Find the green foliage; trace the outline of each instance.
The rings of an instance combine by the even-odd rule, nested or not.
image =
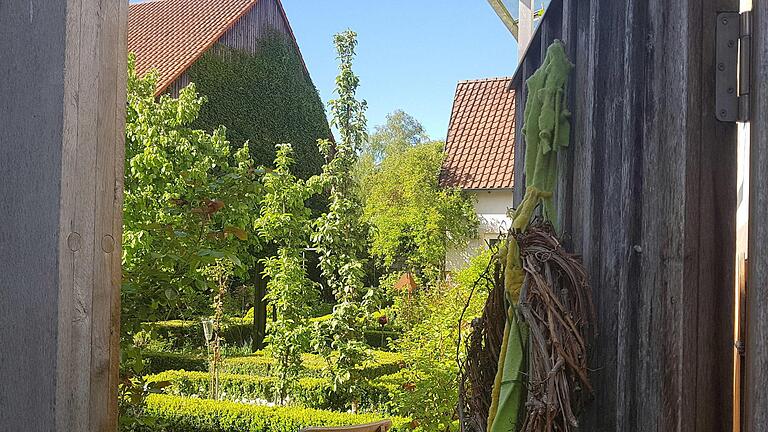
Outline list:
[[[219,377],[220,395],[222,399],[238,402],[252,403],[257,402],[265,403],[272,400],[275,390],[280,385],[274,377],[221,373]],[[208,372],[190,372],[182,370],[171,370],[147,377],[147,382],[166,382],[170,384],[163,390],[169,394],[188,397],[201,397],[209,394],[211,381]],[[326,379],[306,377],[304,378],[296,378],[296,385],[291,387],[291,392],[289,396],[291,404],[308,407],[325,409],[332,407],[332,403],[329,399],[330,390]]]
[[[197,351],[205,347],[202,325],[199,321],[170,320],[142,324],[142,328],[153,332],[154,344],[149,345],[146,349],[155,350],[158,345],[165,349]],[[249,344],[252,336],[252,314],[250,318],[228,318],[223,322],[220,334],[225,343],[223,350],[231,352],[232,347],[241,347]],[[382,331],[377,328],[367,328],[363,330],[365,341],[370,347],[379,348],[381,344]],[[384,330],[383,335],[386,346],[381,348],[388,348],[390,339],[397,339],[400,335],[400,331]],[[311,323],[319,323],[327,321],[332,316],[328,315],[324,321],[319,318],[311,319]],[[144,355],[152,355],[151,352]]]
[[[490,258],[490,250],[474,258],[467,268],[459,272],[456,279],[459,283],[445,283],[434,289],[422,292],[417,299],[420,319],[396,343],[399,352],[404,356],[406,367],[401,374],[406,384],[398,389],[393,397],[397,404],[394,412],[415,419],[425,431],[438,431],[457,430],[454,412],[458,398],[457,379],[458,371],[457,352],[463,355],[464,340],[458,346],[459,319],[473,289],[474,282],[485,269]],[[472,319],[481,315],[490,287],[482,285],[477,287],[469,303],[462,333],[463,337],[469,334],[469,326]]]
[[[327,355],[334,380],[334,389],[345,389],[353,400],[359,392],[360,379],[356,374],[357,367],[365,358],[365,346],[361,330],[371,298],[370,292],[363,293],[365,272],[363,259],[367,241],[367,229],[361,222],[361,208],[352,171],[363,143],[367,139],[365,112],[366,102],[355,99],[360,80],[351,69],[357,43],[356,34],[350,30],[336,35],[334,39],[340,63],[340,73],[336,80],[337,99],[330,101],[333,125],[339,130],[340,140],[333,147],[329,141],[320,141],[321,150],[329,161],[324,167],[322,178],[324,185],[329,191],[329,210],[316,221],[316,231],[313,238],[318,250],[322,272],[337,300],[331,319],[323,323],[320,331],[323,337],[318,339],[315,348],[326,353],[332,349],[338,351],[338,357],[334,359]]]
[[[224,359],[221,370],[228,373],[264,376],[270,375],[276,361],[270,353],[265,351],[260,351],[248,356]],[[372,379],[399,371],[404,363],[404,358],[400,353],[374,350],[370,350],[368,358],[359,368],[359,374],[367,379]],[[326,359],[321,355],[305,353],[302,357],[302,368],[300,375],[304,377],[314,377],[319,378],[326,375]],[[331,353],[332,358],[337,354]]]
[[[440,188],[438,180],[444,155],[442,142],[434,142],[405,148],[391,153],[369,178],[365,211],[366,218],[373,227],[372,253],[384,262],[385,266],[399,273],[409,271],[431,283],[439,278],[447,249],[464,245],[475,232],[478,224],[472,201],[460,190]]]
[[[124,211],[122,317],[124,331],[129,334],[141,322],[159,318],[182,309],[198,312],[205,310],[215,283],[207,278],[204,270],[220,259],[230,260],[239,272],[245,272],[250,264],[247,249],[252,218],[259,200],[258,173],[249,157],[247,145],[233,153],[222,128],[214,130],[212,134],[189,127],[197,117],[205,100],[197,95],[194,84],[182,90],[178,98],[166,96],[154,97],[156,74],[150,73],[141,78],[136,75],[133,57],[129,61],[126,138],[125,197]]]
[[[317,138],[331,138],[324,107],[292,41],[282,34],[275,32],[258,40],[257,54],[220,47],[208,52],[189,69],[190,78],[208,101],[201,110],[195,126],[205,130],[212,130],[222,125],[226,126],[229,139],[238,148],[248,141],[251,157],[256,166],[271,166],[276,156],[276,145],[282,143],[293,143],[298,162],[295,173],[301,178],[307,179],[314,174],[319,174],[324,162],[316,146]]]
[[[205,340],[201,321],[181,320],[169,320],[165,321],[147,322],[142,324],[141,328],[151,333],[156,340],[172,349],[197,350],[205,348]],[[252,320],[241,318],[225,318],[222,323],[220,331],[220,337],[224,342],[226,346],[241,346],[247,344],[252,336]]]
[[[191,128],[204,102],[197,94],[193,84],[182,90],[178,98],[153,96],[158,74],[150,73],[140,78],[135,71],[135,58],[130,56],[128,63],[125,151],[125,168],[122,265],[124,279],[121,294],[121,341],[120,428],[124,431],[139,431],[155,423],[151,416],[143,416],[144,399],[150,389],[141,381],[145,363],[140,350],[132,346],[134,334],[140,331],[142,322],[185,312],[205,310],[214,284],[206,275],[206,270],[220,260],[230,261],[238,273],[245,273],[250,263],[247,247],[255,247],[247,232],[259,198],[258,173],[250,159],[248,146],[232,152],[222,127],[209,133]]]
[[[295,432],[309,426],[345,426],[369,423],[382,420],[378,415],[372,414],[359,415],[324,411],[297,407],[271,407],[248,405],[231,402],[184,398],[168,395],[153,395],[148,398],[147,412],[168,424],[167,428],[152,429],[152,432],[162,432],[170,430],[176,432]],[[408,419],[391,417],[393,424],[392,432],[405,432],[410,430]]]
[[[301,367],[301,353],[309,349],[309,330],[306,324],[312,313],[312,299],[315,295],[314,287],[307,277],[303,263],[303,250],[308,245],[311,228],[310,211],[305,202],[317,189],[318,179],[314,177],[306,182],[295,177],[290,171],[293,164],[291,144],[280,144],[278,148],[274,170],[266,174],[263,180],[265,193],[262,203],[260,217],[256,222],[256,227],[264,240],[277,245],[277,255],[264,260],[264,275],[268,277],[266,299],[273,308],[276,319],[269,323],[267,341],[277,361],[271,373],[276,380],[276,399],[282,402],[290,392]]]
[[[144,373],[157,373],[169,370],[204,371],[208,371],[208,360],[201,355],[176,353],[172,352],[145,352],[142,353],[145,364]]]
[[[219,377],[220,399],[237,402],[266,404],[270,401],[278,384],[277,379],[267,376],[221,373]],[[291,393],[285,396],[289,405],[302,407],[345,411],[346,402],[339,394],[332,391],[330,383],[326,379],[314,377],[296,378],[296,384],[291,387]],[[211,380],[207,372],[191,372],[180,370],[171,370],[146,377],[146,382],[153,386],[163,382],[163,391],[168,394],[187,397],[200,397],[209,394]],[[398,384],[392,385],[393,380],[389,375],[380,378],[376,378],[365,384],[361,393],[360,410],[368,412],[387,410],[392,404],[389,398]]]
[[[365,154],[370,154],[375,162],[379,163],[389,156],[395,155],[406,151],[412,147],[428,142],[429,138],[420,122],[410,115],[402,110],[397,110],[387,115],[385,125],[376,126],[365,149]]]
[[[401,332],[397,331],[379,330],[366,330],[364,333],[364,337],[367,344],[372,347],[382,349],[390,349],[394,341],[396,341],[401,336]]]

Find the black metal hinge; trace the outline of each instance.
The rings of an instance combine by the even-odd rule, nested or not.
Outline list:
[[[722,12],[717,14],[716,35],[716,119],[725,122],[748,122],[750,118],[749,99],[750,93],[751,49],[752,20],[750,12]]]

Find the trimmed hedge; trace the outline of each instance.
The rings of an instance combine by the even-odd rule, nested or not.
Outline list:
[[[254,402],[258,400],[274,402],[274,389],[275,379],[271,377],[219,373],[219,387],[223,399],[234,401]],[[210,374],[206,372],[201,372],[177,370],[178,371],[168,371],[147,377],[147,381],[152,382],[168,381],[171,385],[165,391],[176,396],[197,397],[207,397],[210,393]],[[292,394],[292,403],[303,406],[318,408],[332,408],[334,404],[329,397],[331,391],[327,381],[319,378],[300,378]]]
[[[158,373],[169,370],[204,371],[208,371],[208,360],[204,357],[194,355],[169,352],[144,352],[142,355],[146,363],[145,373]]]
[[[162,427],[158,427],[157,432],[171,431],[176,432],[296,432],[303,428],[313,426],[345,426],[369,423],[382,420],[380,416],[373,414],[358,414],[340,413],[295,407],[271,407],[241,404],[233,402],[186,398],[168,395],[151,395],[147,398],[146,413],[157,418]],[[392,432],[405,432],[410,430],[410,420],[398,417],[391,418],[393,425]]]
[[[401,336],[401,332],[394,331],[380,330],[366,330],[364,333],[364,337],[368,345],[372,347],[384,349],[392,349],[391,342],[397,340]]]
[[[187,346],[202,348],[205,346],[202,325],[199,321],[170,320],[166,321],[148,322],[143,324],[144,329],[152,332],[175,349]],[[242,318],[231,318],[222,324],[221,335],[225,343],[237,346],[242,346],[250,343],[252,336],[252,319]],[[399,338],[401,333],[396,331],[368,329],[364,331],[364,336],[368,345],[374,348],[390,349],[390,342]],[[326,317],[320,317],[312,320],[321,320]]]
[[[249,356],[230,358],[223,361],[221,370],[230,373],[239,374],[268,376],[275,360],[264,351],[260,351]],[[402,355],[398,353],[383,351],[371,351],[373,358],[365,362],[362,367],[363,376],[369,379],[394,373],[401,369],[404,359]],[[321,356],[314,354],[303,354],[304,375],[311,377],[322,377],[326,367],[326,362]]]
[[[274,401],[274,392],[275,378],[269,377],[223,373],[219,373],[219,384],[222,398],[230,401],[252,403],[259,401]],[[347,407],[343,398],[333,392],[329,380],[321,378],[300,378],[296,387],[291,390],[290,404],[311,408],[344,411]],[[166,381],[171,384],[164,389],[169,394],[187,397],[207,397],[210,393],[210,374],[206,372],[190,372],[182,371],[168,371],[146,377],[148,382],[161,382]],[[402,379],[397,373],[375,379],[364,385],[359,407],[364,411],[380,411],[387,412],[390,406],[390,397],[401,384]]]
[[[150,331],[168,343],[174,348],[180,348],[186,346],[190,346],[204,348],[205,344],[204,332],[200,321],[178,320],[170,320],[166,321],[149,322],[142,324],[145,330]],[[252,331],[252,322],[239,318],[232,318],[222,323],[221,333],[220,335],[226,343],[238,345],[242,345],[250,342]]]
[[[149,374],[156,374],[164,371],[179,370],[204,372],[208,370],[208,360],[202,355],[167,352],[144,352],[143,356],[146,362],[145,372]],[[268,352],[260,351],[249,356],[241,357],[226,358],[221,362],[220,370],[225,373],[258,376],[269,376],[271,368],[275,361]],[[386,351],[372,351],[373,358],[365,362],[362,368],[364,377],[371,379],[395,373],[402,368],[404,360],[402,354]],[[303,354],[304,377],[323,377],[326,365],[325,361],[321,356],[313,354]]]

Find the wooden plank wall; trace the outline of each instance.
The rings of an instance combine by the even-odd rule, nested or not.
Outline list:
[[[749,263],[749,274],[747,292],[746,387],[746,432],[768,432],[768,359],[768,224],[768,161],[768,5],[763,1],[753,1],[752,67],[752,106],[750,168]]]
[[[127,56],[127,0],[68,0],[44,5],[39,2],[9,2],[0,7],[0,131],[0,194],[4,206],[0,214],[0,372],[0,431],[114,431],[117,427],[117,395],[119,352],[119,293],[121,282],[121,232]]]
[[[590,275],[598,316],[598,331],[592,345],[591,363],[596,394],[582,420],[582,431],[730,431],[732,404],[733,298],[736,191],[736,127],[714,120],[714,23],[717,10],[739,10],[737,0],[683,0],[670,7],[668,2],[657,0],[553,0],[514,78],[513,88],[518,92],[515,185],[524,185],[525,142],[520,131],[527,93],[524,82],[540,65],[552,40],[562,39],[575,66],[568,89],[573,128],[570,148],[559,156],[560,181],[556,192],[559,225],[568,247],[582,256]],[[520,203],[525,187],[516,187],[516,202]]]

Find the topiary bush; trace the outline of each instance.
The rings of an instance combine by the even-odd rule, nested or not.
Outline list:
[[[254,403],[259,401],[263,403],[274,401],[276,380],[272,377],[219,373],[219,379],[220,393],[223,399],[233,401]],[[199,372],[178,370],[164,372],[146,377],[147,382],[169,382],[171,386],[165,387],[165,392],[173,395],[189,397],[208,397],[210,389],[210,374],[206,372]],[[325,409],[334,407],[334,403],[330,398],[330,389],[326,381],[318,378],[300,378],[295,393],[291,395],[291,404],[308,407]]]
[[[255,403],[275,402],[275,389],[276,381],[273,377],[225,373],[219,373],[219,385],[222,399],[238,402]],[[287,398],[289,405],[344,411],[346,404],[340,395],[333,391],[328,380],[316,377],[302,377]],[[401,371],[394,374],[378,377],[361,384],[360,412],[390,412],[397,405],[392,403],[392,397],[402,390],[408,379]],[[210,393],[210,374],[206,372],[175,370],[171,370],[144,377],[148,383],[157,383],[166,382],[170,384],[163,390],[168,394],[187,397],[207,397]]]
[[[274,361],[270,354],[264,350],[248,356],[224,359],[221,366],[221,370],[228,373],[267,376]],[[365,361],[361,367],[361,375],[367,379],[372,379],[399,371],[402,367],[404,362],[404,356],[400,353],[375,350],[370,351],[371,358]],[[309,377],[323,377],[327,366],[324,358],[316,354],[302,354],[304,372],[303,375]]]
[[[155,337],[159,338],[175,349],[187,347],[205,348],[205,342],[202,325],[200,321],[183,320],[169,320],[144,323],[143,328],[148,331]],[[225,344],[240,346],[250,343],[252,332],[252,323],[242,318],[228,318],[222,323],[221,336]]]
[[[172,431],[177,432],[296,432],[309,426],[346,426],[370,423],[383,420],[381,416],[374,414],[354,414],[333,412],[297,407],[271,407],[241,404],[233,402],[186,398],[169,395],[151,395],[147,400],[146,414],[156,417],[163,426],[149,431],[154,432]],[[404,432],[412,430],[410,420],[399,417],[392,417],[393,427],[390,432]]]
[[[208,371],[208,361],[205,357],[193,354],[186,354],[170,352],[142,352],[142,357],[145,362],[145,368],[143,372],[153,374],[171,370],[202,371]]]

